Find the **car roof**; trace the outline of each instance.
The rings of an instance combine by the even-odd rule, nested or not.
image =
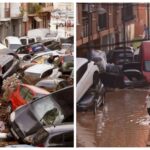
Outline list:
[[[8,40],[10,44],[21,44],[21,42],[19,38],[15,36],[6,36],[8,37],[4,38]],[[12,41],[13,41],[13,42],[12,43]]]
[[[84,58],[76,58],[77,66],[76,65],[76,70],[77,70],[83,65],[88,62],[88,59]]]
[[[9,62],[9,61],[13,60],[13,56],[11,55],[0,55],[0,65],[3,66]]]
[[[54,126],[46,126],[45,129],[46,131],[52,134],[52,133],[59,132],[60,132],[64,131],[62,132],[67,131],[73,131],[74,125],[73,127],[73,123],[63,123],[65,124],[61,124]]]
[[[25,73],[34,73],[32,72],[39,74],[41,74],[46,71],[54,68],[54,65],[50,64],[37,64],[35,65],[34,65],[30,67],[25,70]]]

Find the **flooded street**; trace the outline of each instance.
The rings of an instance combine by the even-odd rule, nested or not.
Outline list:
[[[109,92],[106,94],[105,105],[99,109],[98,113],[94,116],[93,112],[78,112],[77,115],[77,146],[80,147],[144,147],[146,146],[149,133],[149,126],[150,120],[148,115],[147,114],[145,106],[145,99],[147,92],[147,90],[141,89],[124,89],[122,90],[117,90]]]

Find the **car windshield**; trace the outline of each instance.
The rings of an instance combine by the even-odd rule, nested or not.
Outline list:
[[[144,66],[145,71],[150,72],[150,61],[145,61],[144,64],[145,68]]]
[[[15,49],[16,50],[20,47],[22,46],[19,44],[10,44],[9,47],[11,49]]]
[[[32,106],[32,110],[33,110],[36,117],[39,121],[45,125],[57,124],[58,123],[62,122],[63,118],[64,120],[64,115],[62,113],[60,106],[55,102],[54,98],[50,95],[46,96],[37,101],[36,101],[31,104]]]

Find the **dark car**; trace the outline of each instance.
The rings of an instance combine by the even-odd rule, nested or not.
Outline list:
[[[52,50],[56,50],[61,49],[61,46],[60,42],[54,41],[46,41],[42,43],[44,44],[43,45],[47,47],[48,49]]]
[[[32,141],[31,143],[36,146],[45,147],[73,147],[74,137],[74,128],[73,123],[62,123],[64,124],[60,124],[55,126],[44,126],[44,128],[40,130],[35,134],[31,140]]]
[[[26,46],[21,46],[21,47],[17,49],[16,53],[19,54],[33,54],[39,52],[44,52],[49,50],[41,43],[33,43],[35,44],[24,45]]]
[[[15,73],[16,73],[19,67],[19,60],[17,59],[12,55],[0,55],[0,86],[1,88],[3,79],[5,79],[9,76],[10,76]]]
[[[122,47],[119,47],[115,48],[116,49],[110,51],[107,56],[107,59],[109,63],[113,63],[117,65],[123,65],[125,63],[132,62],[134,60],[134,56],[133,49],[129,47],[124,47],[126,48]]]
[[[105,72],[101,72],[100,75],[100,79],[101,77],[102,83],[103,83],[105,87],[114,88],[124,88],[124,84],[123,80],[124,76],[120,66],[113,64],[109,64],[109,62],[106,66],[106,70]]]
[[[105,92],[106,92],[103,84],[100,79],[98,84],[97,82],[97,86],[94,88],[91,87],[84,95],[81,99],[82,100],[79,100],[77,104],[77,108],[80,112],[80,110],[85,110],[92,109],[94,111],[94,115],[95,114],[98,108],[102,105],[104,105],[105,96]]]
[[[70,86],[53,93],[35,100],[17,109],[13,112],[11,113],[10,118],[10,126],[11,126],[10,130],[11,132],[17,140],[20,140],[25,142],[29,142],[30,141],[26,141],[27,137],[32,135],[34,134],[45,126],[52,125],[57,125],[63,122],[73,122],[73,86]]]
[[[140,71],[136,69],[126,69],[128,70],[124,70],[123,74],[124,72],[124,83],[125,87],[133,88],[137,87],[135,88],[144,87],[148,85],[148,84],[145,79],[141,71]]]

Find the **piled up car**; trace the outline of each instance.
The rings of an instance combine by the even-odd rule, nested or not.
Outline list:
[[[37,42],[36,38],[31,38],[23,37],[19,39],[21,40],[20,45],[14,49],[9,49],[8,44],[6,45],[8,47],[0,50],[0,77],[1,103],[5,102],[9,113],[8,122],[10,132],[13,137],[19,142],[35,146],[54,147],[73,147],[73,138],[74,134],[73,129],[73,97],[73,66],[74,68],[72,48],[73,43],[69,43],[69,48],[64,48],[62,43],[58,41],[47,40],[46,42]],[[5,42],[11,38],[6,38]]]

